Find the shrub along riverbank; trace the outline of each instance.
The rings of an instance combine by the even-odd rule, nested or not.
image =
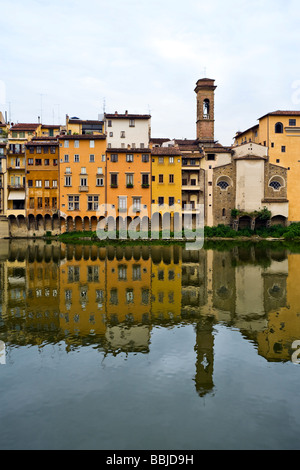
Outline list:
[[[229,226],[221,225],[214,227],[204,227],[204,240],[224,239],[240,241],[245,240],[279,240],[300,242],[300,223],[293,223],[286,227],[276,225],[269,227],[261,227],[254,230],[247,229],[243,229],[236,231]],[[70,232],[59,235],[58,239],[63,242],[79,243],[83,241],[93,243],[100,243],[104,245],[116,243],[121,244],[168,244],[183,244],[191,239],[180,239],[178,236],[174,238],[173,232],[169,235],[161,233],[155,238],[151,238],[151,232],[141,234],[141,237],[136,239],[129,239],[119,238],[118,232],[108,236],[106,240],[99,240],[96,232],[92,231],[86,232],[81,231],[77,232]]]

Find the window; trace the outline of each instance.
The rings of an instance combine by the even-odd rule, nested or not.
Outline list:
[[[127,210],[127,197],[125,196],[119,196],[118,201],[118,208],[120,212],[128,211]]]
[[[96,186],[104,186],[104,179],[102,176],[101,178],[97,177],[96,180]]]
[[[41,146],[37,146],[36,151],[37,154],[41,154],[42,153],[42,149]]]
[[[37,205],[38,209],[41,209],[43,206],[43,201],[41,197],[38,197],[37,200]]]
[[[175,199],[173,198],[175,197],[169,197],[169,206],[174,206]]]
[[[30,166],[34,164],[34,162],[33,158],[28,158],[28,165]]]
[[[35,162],[36,167],[37,166],[41,166],[42,164],[42,160],[40,159],[36,159]]]
[[[281,146],[281,152],[285,153],[284,152],[286,151],[286,147],[285,146]]]
[[[133,187],[133,176],[135,175],[131,174],[126,174],[126,186],[129,187]]]
[[[121,281],[127,281],[127,266],[125,265],[121,265],[119,266],[118,267],[118,280]]]
[[[133,211],[140,211],[141,209],[141,198],[139,197],[133,197]]]
[[[53,180],[52,182],[52,186],[53,188],[57,188],[57,180]]]
[[[52,197],[52,209],[57,209],[57,198],[56,197]]]
[[[29,147],[29,152],[30,154],[34,154],[34,147],[30,146],[32,147]]]
[[[79,162],[80,161],[80,157],[79,154],[75,154],[74,157],[74,162]]]
[[[71,195],[73,196],[68,196],[68,210],[79,210],[79,196],[75,196]]]
[[[127,154],[126,157],[126,162],[133,162],[133,154]]]
[[[120,137],[123,138],[125,138],[125,131],[121,131],[120,133]]]
[[[90,148],[94,148],[95,146],[95,141],[94,140],[90,140]]]
[[[109,132],[109,137],[113,137],[113,132]]]
[[[118,154],[111,154],[111,162],[118,162]]]
[[[55,154],[56,152],[56,147],[55,146],[51,146],[50,148],[50,152],[51,154]]]
[[[102,167],[98,167],[97,170],[97,174],[103,174],[103,170]]]
[[[49,197],[45,197],[45,209],[48,209],[50,206],[50,198]]]
[[[33,180],[28,180],[27,184],[29,188],[30,187],[33,187]]]
[[[38,187],[42,187],[42,180],[36,180],[36,185],[35,185],[38,189]]]
[[[164,197],[158,197],[158,205],[161,206],[164,204]]]
[[[222,217],[225,217],[226,215],[226,211],[224,207],[222,210]]]
[[[102,155],[101,159],[103,163],[104,162],[106,161],[106,155],[104,155],[106,154]]]
[[[30,209],[34,209],[34,198],[32,197],[30,197],[29,202],[29,207]]]
[[[108,127],[112,127],[112,121],[110,120],[108,120]]]
[[[64,142],[64,148],[69,148],[69,142],[70,141],[66,140]]]
[[[289,126],[296,126],[296,119],[289,119]]]
[[[129,127],[135,127],[135,120],[134,119],[130,119],[129,122]]]
[[[69,155],[65,154],[64,157],[64,161],[65,163],[69,162]]]
[[[164,177],[164,175],[163,174],[159,174],[159,183],[163,183]]]
[[[91,162],[95,162],[95,155],[91,154],[90,153],[90,157],[89,161]]]
[[[149,162],[149,155],[147,154],[142,154],[142,162]]]
[[[117,187],[118,185],[118,175],[116,174],[111,174],[111,187]]]
[[[165,163],[164,162],[164,157],[159,157],[158,159],[158,163],[161,164]]]
[[[65,176],[65,186],[72,186],[72,180],[71,176]]]
[[[90,210],[97,211],[99,206],[99,196],[97,195],[89,195],[88,198],[88,205],[87,210]]]
[[[79,148],[79,140],[75,140],[74,143],[74,148]]]
[[[224,190],[228,188],[229,184],[227,181],[222,180],[218,182],[217,185],[220,189]]]
[[[133,289],[126,289],[126,301],[127,305],[129,303],[133,303],[134,299],[134,296]]]
[[[272,142],[271,145],[272,148],[274,148],[274,142]]]
[[[169,157],[169,163],[172,164],[174,163],[174,157],[170,156],[172,157]]]
[[[173,174],[169,174],[169,183],[174,183],[174,175]]]
[[[44,154],[48,154],[49,152],[49,147],[48,146],[44,146],[43,148],[43,152]]]
[[[81,187],[85,187],[89,186],[87,184],[87,178],[85,177],[81,177],[80,180],[80,185]]]
[[[44,183],[45,188],[50,188],[50,181],[49,180],[45,180]]]
[[[275,133],[283,133],[283,124],[281,122],[277,122],[275,125]]]
[[[86,167],[81,167],[81,174],[86,174],[87,172],[86,171]]]
[[[149,175],[147,174],[142,174],[142,186],[144,187],[148,187],[149,185]]]
[[[215,160],[215,155],[213,154],[208,154],[207,156],[207,160],[211,160],[209,161]]]
[[[44,161],[44,165],[47,166],[51,165],[50,164],[50,160],[49,159],[45,159]]]
[[[140,281],[141,279],[141,266],[139,265],[133,265],[132,268],[132,280],[135,281]]]
[[[53,166],[57,166],[58,164],[58,160],[57,159],[53,159]]]
[[[144,143],[140,143],[140,148],[143,149],[144,149]]]

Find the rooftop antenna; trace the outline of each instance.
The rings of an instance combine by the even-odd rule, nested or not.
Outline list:
[[[206,77],[206,68],[205,66],[203,70],[204,76],[205,79]]]
[[[106,101],[104,97],[103,102],[103,114],[105,114],[106,110]]]
[[[46,95],[41,93],[40,95],[41,99],[41,114],[40,112],[41,116],[41,124],[43,121],[43,96],[47,96]]]

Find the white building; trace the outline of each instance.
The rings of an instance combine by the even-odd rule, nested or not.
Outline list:
[[[126,110],[124,114],[118,114],[116,111],[115,114],[104,114],[105,130],[107,137],[107,148],[149,148],[149,143],[151,131],[151,115],[129,114]]]

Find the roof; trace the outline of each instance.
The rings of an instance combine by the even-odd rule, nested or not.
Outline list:
[[[146,119],[150,119],[151,117],[151,115],[133,114],[129,114],[125,112],[125,114],[119,114],[116,112],[113,114],[105,114],[105,118],[108,119]]]
[[[38,128],[40,124],[32,123],[19,123],[15,124],[12,124],[12,125],[10,129],[14,131],[15,130],[30,130],[28,131],[34,130]]]
[[[155,156],[160,156],[167,155],[165,156],[173,155],[180,156],[181,154],[180,150],[178,148],[174,147],[155,147],[151,149],[151,154]]]
[[[278,111],[271,112],[266,114],[259,118],[259,120],[265,117],[274,115],[281,116],[300,116],[300,111],[277,110]]]
[[[126,153],[130,154],[139,153],[150,153],[151,151],[151,149],[147,148],[132,148],[128,149],[124,148],[110,148],[105,150],[110,153]]]
[[[57,140],[43,139],[37,139],[35,140],[31,140],[31,141],[26,143],[25,145],[26,147],[37,146],[58,146],[59,144]]]
[[[57,129],[58,127],[58,130],[61,126],[59,124],[57,125],[47,125],[45,124],[41,126],[43,130],[44,128],[51,129]]]
[[[106,135],[104,134],[95,134],[97,135],[91,134],[67,134],[65,135],[60,135],[57,137],[61,140],[104,140],[106,139]]]
[[[162,143],[167,142],[171,140],[170,138],[152,138],[149,140],[153,143],[161,144]]]
[[[103,121],[99,120],[88,120],[74,119],[70,118],[68,122],[71,124],[84,124],[82,123],[89,124],[103,124]]]
[[[243,131],[238,131],[235,136],[235,138],[237,138],[246,133],[250,131],[258,128],[259,126],[259,124],[257,124]]]

